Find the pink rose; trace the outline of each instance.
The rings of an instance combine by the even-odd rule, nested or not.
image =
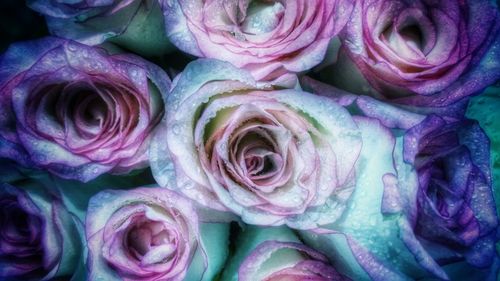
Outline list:
[[[366,94],[406,105],[440,107],[449,105],[480,91],[500,78],[500,56],[497,50],[500,43],[500,24],[497,7],[489,0],[443,0],[439,1],[423,0],[412,1],[402,0],[367,0],[358,1],[353,13],[351,22],[347,24],[342,37],[343,47],[335,73],[331,78],[340,86],[354,92]]]
[[[89,268],[89,280],[152,280],[211,280],[224,263],[227,253],[228,227],[223,224],[201,224],[196,211],[190,201],[167,189],[146,187],[126,191],[122,190],[110,190],[102,191],[90,199],[86,221],[86,234],[89,252],[87,264]],[[208,243],[215,243],[217,249]]]
[[[220,280],[229,281],[251,281],[255,280],[266,281],[325,281],[329,280],[342,281],[347,281],[351,279],[345,277],[340,271],[349,271],[348,268],[341,268],[337,267],[336,260],[329,260],[321,253],[321,249],[316,250],[303,244],[296,235],[293,230],[284,226],[278,227],[258,227],[249,225],[245,225],[234,242],[236,246],[234,252],[226,264]]]
[[[254,280],[273,281],[301,281],[305,280],[316,281],[323,281],[332,280],[341,281],[349,279],[342,276],[330,265],[326,257],[312,249],[299,243],[271,241],[266,241],[255,248],[242,264],[239,270],[239,281],[250,281]],[[289,261],[278,266],[280,254],[285,258]],[[267,271],[262,269],[267,264],[271,264],[275,265],[272,269]]]
[[[340,216],[353,189],[354,166],[361,147],[360,133],[353,119],[345,109],[329,99],[294,90],[276,90],[258,85],[249,72],[237,68],[227,62],[205,59],[191,63],[179,77],[171,92],[167,105],[168,117],[158,128],[150,149],[150,160],[154,176],[160,185],[175,189],[205,206],[224,211],[230,211],[241,216],[246,223],[264,225],[287,225],[299,228],[313,228],[320,224],[332,222]]]
[[[235,1],[213,0],[175,0],[173,1],[162,1],[163,10],[167,35],[172,43],[182,50],[199,57],[213,58],[230,62],[236,66],[250,70],[257,80],[274,80],[278,78],[282,81],[290,77],[289,73],[295,73],[307,70],[320,63],[323,59],[329,42],[344,26],[348,20],[353,7],[353,0],[317,0],[253,1],[243,0]]]

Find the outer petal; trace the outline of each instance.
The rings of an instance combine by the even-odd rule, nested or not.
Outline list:
[[[146,170],[142,170],[126,175],[119,176],[113,175],[103,175],[91,181],[85,183],[77,180],[67,180],[55,177],[52,177],[53,186],[61,193],[62,199],[70,212],[79,218],[83,222],[85,221],[85,217],[87,212],[87,208],[90,198],[102,190],[109,189],[128,189],[140,186],[147,186],[155,183],[155,182],[150,173]]]
[[[498,201],[500,198],[500,151],[500,135],[498,130],[500,118],[500,112],[496,109],[500,104],[500,89],[496,87],[492,87],[487,89],[484,93],[479,96],[472,99],[467,112],[467,117],[474,119],[476,119],[484,130],[490,142],[490,161],[492,170],[494,198]],[[498,202],[496,205],[499,206]]]
[[[168,1],[160,0],[162,7],[167,35],[172,43],[180,49],[185,52],[201,57],[202,54],[197,45],[195,38],[189,30],[187,24],[187,20],[184,15],[179,1]]]
[[[327,245],[331,248],[338,247],[339,251],[353,254],[351,259],[347,253],[343,266],[338,268],[341,273],[359,278],[366,278],[366,274],[373,280],[386,280],[387,276],[392,280],[407,280],[406,276],[423,277],[427,274],[416,262],[413,256],[404,243],[400,239],[399,214],[393,212],[399,210],[390,205],[395,200],[388,200],[388,198],[400,197],[396,194],[391,196],[385,193],[395,192],[392,186],[397,173],[393,163],[393,151],[399,149],[391,132],[376,120],[358,117],[357,121],[363,136],[363,146],[357,166],[356,187],[342,219],[329,226],[336,233],[315,235],[300,232],[306,240],[316,246]],[[348,268],[352,261],[353,257],[361,267]],[[389,211],[382,214],[382,210]]]
[[[19,73],[19,69],[27,69],[37,62],[40,57],[52,49],[58,47],[63,41],[62,39],[48,38],[45,38],[38,40],[12,44],[7,51],[0,56],[0,83],[3,87],[7,82]]]
[[[81,15],[78,17],[67,19],[49,16],[46,17],[47,25],[51,34],[64,38],[70,39],[91,45],[97,45],[103,43],[107,39],[122,34],[138,12],[141,5],[140,1],[133,1],[130,5],[114,14],[107,17],[98,16],[87,18],[86,11],[80,11]],[[108,22],[107,26],[105,22]]]
[[[201,223],[200,228],[201,242],[204,250],[198,249],[188,269],[185,280],[196,280],[209,281],[214,279],[222,270],[225,266],[226,260],[228,258],[229,250],[229,224],[219,223]]]
[[[61,1],[29,0],[28,6],[46,16],[47,25],[51,33],[57,36],[74,40],[91,45],[100,44],[109,39],[113,42],[121,46],[147,56],[153,56],[170,50],[170,45],[163,28],[163,18],[158,1],[149,0],[141,1],[137,0],[115,1],[110,0],[100,1]]]
[[[236,252],[230,258],[221,276],[223,280],[234,281],[239,280],[238,273],[241,265],[251,252],[262,243],[266,241],[271,241],[292,242],[297,243],[301,241],[298,238],[291,230],[284,226],[278,227],[271,227],[263,228],[249,225],[238,235],[238,239],[236,242]],[[292,262],[297,260],[297,257],[292,255],[291,257],[285,257],[287,261]]]
[[[500,77],[500,28],[499,28],[489,50],[484,55],[481,60],[474,65],[468,72],[463,75],[447,88],[436,95],[432,97],[421,97],[420,99],[416,97],[404,98],[399,103],[417,106],[446,106],[451,104],[471,95],[478,94],[487,87],[495,83]]]

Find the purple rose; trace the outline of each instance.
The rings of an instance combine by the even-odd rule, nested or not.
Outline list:
[[[0,156],[14,160],[26,167],[34,167],[47,170],[61,177],[88,181],[104,173],[124,173],[147,166],[147,154],[150,132],[160,119],[163,113],[162,99],[160,93],[167,93],[170,81],[166,74],[159,68],[135,56],[121,54],[111,55],[103,49],[89,47],[75,42],[51,38],[15,44],[0,58],[0,104],[2,111],[0,118]]]
[[[73,219],[58,196],[51,193],[43,186],[38,183],[25,181],[17,187],[4,183],[0,184],[0,280],[46,280],[63,276],[71,276],[75,270],[80,254],[81,249],[79,234],[76,229]]]
[[[298,228],[315,228],[319,224],[329,223],[340,217],[346,202],[353,190],[354,168],[361,146],[360,134],[354,121],[346,110],[329,99],[294,90],[275,90],[258,84],[249,72],[237,68],[227,62],[203,59],[189,64],[176,81],[167,101],[167,117],[158,128],[151,145],[150,158],[153,174],[160,185],[175,189],[205,206],[223,211],[230,211],[241,216],[246,223],[264,225],[287,225]]]
[[[357,125],[362,133],[363,145],[357,165],[356,176],[356,186],[341,219],[326,227],[328,231],[313,233],[301,232],[302,237],[314,247],[320,247],[331,258],[341,254],[345,257],[338,266],[352,268],[350,274],[354,279],[397,280],[436,278],[447,280],[461,280],[467,276],[474,280],[491,280],[495,276],[500,264],[496,251],[498,219],[492,192],[489,159],[489,141],[475,121],[446,119],[435,115],[423,116],[367,97],[350,95],[308,80],[313,88],[323,94],[332,96],[336,101],[350,108],[356,115]]]
[[[337,65],[334,79],[337,85],[358,93],[362,93],[408,105],[440,107],[449,105],[469,95],[477,93],[500,78],[500,54],[497,50],[500,43],[500,24],[497,7],[490,0],[469,0],[465,1],[451,0],[436,1],[426,0],[411,1],[403,0],[369,0],[358,1],[353,13],[351,22],[346,26],[345,32],[342,36],[343,46]],[[354,78],[361,81],[352,83]]]
[[[114,190],[102,191],[90,199],[86,221],[86,234],[89,252],[87,264],[89,268],[89,280],[211,280],[224,263],[227,253],[228,227],[222,224],[202,224],[196,211],[190,201],[167,189],[159,188],[137,188],[129,191]],[[210,242],[216,245],[206,245]]]
[[[247,1],[199,0],[175,0],[173,1],[161,1],[164,15],[167,34],[172,43],[182,50],[199,57],[213,58],[230,62],[236,66],[250,71],[257,80],[276,80],[282,82],[291,78],[290,73],[298,73],[309,69],[320,63],[323,59],[329,42],[345,25],[348,20],[353,7],[353,0],[320,0],[306,1],[302,0],[282,1]]]
[[[417,238],[427,245],[437,255],[433,256],[441,266],[463,260],[472,265],[481,268],[490,266],[496,255],[495,251],[496,233],[498,222],[494,200],[492,195],[489,156],[489,140],[477,123],[467,120],[458,122],[448,123],[440,117],[430,116],[421,123],[409,129],[404,138],[404,160],[415,166],[418,176],[418,185],[407,187],[416,193],[416,204],[408,206],[409,216]]]

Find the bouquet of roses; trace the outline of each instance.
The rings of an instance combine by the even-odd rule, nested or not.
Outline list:
[[[500,229],[495,197],[500,195],[500,92],[495,84],[500,78],[500,13],[496,2],[486,0],[26,0],[26,6],[44,16],[50,35],[33,40],[13,43],[0,57],[0,280],[170,280],[205,281],[356,280],[497,280],[500,267]]]

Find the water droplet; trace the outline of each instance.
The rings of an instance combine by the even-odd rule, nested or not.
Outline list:
[[[181,130],[181,126],[178,124],[174,124],[172,127],[172,132],[176,135],[178,135],[179,134]]]
[[[138,73],[137,69],[131,69],[130,72],[129,71],[131,77],[136,78],[134,77],[138,76]]]
[[[168,171],[173,170],[174,170],[174,166],[172,162],[168,162],[165,166],[165,170],[170,170]]]
[[[77,45],[73,44],[69,44],[67,48],[69,49],[67,50],[74,52],[78,50],[78,49]]]
[[[226,151],[227,149],[227,145],[224,141],[224,143],[220,144],[220,146],[219,146],[221,150],[222,151]]]
[[[188,190],[193,189],[195,186],[194,182],[190,181],[189,181],[185,183],[184,184],[182,188]]]

